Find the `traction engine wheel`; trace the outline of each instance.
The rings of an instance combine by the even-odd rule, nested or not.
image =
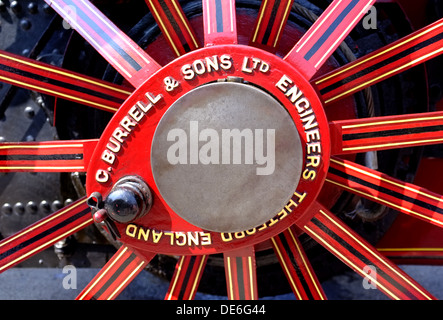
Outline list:
[[[379,116],[375,113],[358,114],[354,98],[362,91],[441,54],[443,25],[441,20],[371,53],[341,66],[332,55],[376,0],[334,0],[305,32],[288,22],[290,11],[300,5],[292,0],[264,0],[250,25],[234,0],[202,0],[199,18],[190,19],[179,1],[145,0],[172,53],[172,58],[135,42],[88,0],[54,0],[46,2],[77,31],[124,79],[122,84],[112,83],[2,51],[2,63],[21,72],[1,71],[2,81],[114,114],[99,138],[34,142],[3,142],[0,146],[0,171],[5,172],[86,172],[86,195],[74,202],[0,242],[0,272],[10,268],[94,223],[120,248],[77,298],[82,299],[114,299],[157,254],[178,257],[166,299],[193,299],[210,256],[223,257],[228,299],[258,299],[257,258],[263,252],[273,251],[297,299],[327,299],[300,239],[309,237],[363,277],[369,277],[376,287],[392,299],[433,299],[432,295],[379,252],[366,240],[334,214],[332,208],[344,191],[438,226],[443,224],[441,196],[360,163],[359,156],[392,149],[438,144],[442,141],[443,112],[415,113]],[[378,275],[374,278],[366,271],[369,264]],[[292,31],[293,43],[284,38],[287,30]]]

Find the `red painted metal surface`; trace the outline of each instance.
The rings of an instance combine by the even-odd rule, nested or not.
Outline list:
[[[115,25],[89,1],[75,0],[68,0],[64,1],[60,0],[50,1],[48,0],[47,3],[72,26],[130,83],[135,87],[141,85],[148,77],[156,72],[160,67],[156,62],[133,41]]]
[[[443,225],[442,196],[425,189],[412,184],[403,182],[365,167],[343,160],[332,158],[331,165],[327,180],[328,182],[339,186],[345,189],[382,204],[395,209],[403,213],[439,226]]]
[[[177,0],[166,1],[162,0],[145,0],[151,12],[154,16],[168,43],[177,57],[200,47],[199,41],[196,36],[195,32],[190,24]]]
[[[0,273],[14,266],[33,255],[53,245],[57,242],[77,232],[93,223],[89,207],[86,203],[86,198],[82,198],[68,206],[48,216],[17,233],[7,238],[0,241]]]
[[[320,91],[326,105],[332,102],[352,94],[413,67],[437,56],[442,53],[443,37],[443,19],[442,19],[408,36],[374,52],[328,74],[322,76],[314,81]]]
[[[377,249],[382,253],[397,263],[406,264],[443,265],[443,229],[435,225],[424,222],[408,215],[399,215],[396,219],[391,227],[377,245]],[[423,158],[413,183],[427,189],[436,194],[443,194],[442,183],[443,173],[440,169],[443,165],[442,159],[436,158]]]
[[[119,249],[96,276],[91,281],[87,287],[78,295],[77,300],[114,300],[124,288],[146,267],[150,260],[156,254],[152,254],[149,258],[147,254],[142,257],[129,248],[123,245]]]
[[[435,299],[427,290],[422,287],[406,274],[398,267],[380,254],[376,249],[369,244],[325,208],[318,204],[312,208],[316,213],[313,219],[307,224],[303,228],[310,236],[324,245],[332,253],[365,279],[374,285],[392,299],[399,300],[405,299],[410,300],[430,300]],[[374,267],[375,269],[373,274],[368,270],[368,266]]]
[[[298,239],[298,233],[294,225],[276,237],[271,238],[274,250],[295,296],[299,300],[326,300],[327,298],[317,277],[314,270],[311,265],[302,245]]]
[[[183,66],[192,66],[195,61],[205,61],[206,57],[222,57],[218,54],[220,48],[210,47],[179,58],[163,69],[130,97],[122,106],[103,134],[94,154],[92,163],[89,168],[92,174],[88,175],[87,188],[89,193],[99,192],[105,197],[114,183],[123,176],[136,173],[145,179],[152,190],[156,205],[151,213],[141,220],[138,225],[117,225],[123,241],[140,249],[175,254],[205,254],[225,251],[240,246],[250,245],[264,240],[282,231],[297,220],[309,221],[310,217],[303,214],[320,191],[328,164],[329,154],[329,141],[323,142],[322,137],[329,137],[326,118],[313,88],[293,69],[283,61],[275,56],[260,50],[241,46],[225,46],[223,52],[229,52],[230,69],[206,72],[201,75],[197,75],[189,81],[184,78]],[[187,223],[169,208],[156,187],[150,167],[150,157],[151,143],[157,124],[169,105],[197,86],[228,76],[236,76],[263,88],[275,96],[287,109],[300,133],[302,144],[320,150],[321,161],[314,169],[307,160],[303,169],[307,177],[301,180],[294,196],[295,205],[288,205],[289,210],[278,213],[273,221],[249,231],[246,235],[239,236],[207,232]],[[139,102],[149,110],[136,126],[131,127],[136,129],[132,135],[121,144],[121,151],[114,154],[109,150],[108,146],[115,132],[131,111]],[[211,238],[211,245],[183,247],[176,244],[178,232],[198,232],[205,239]],[[298,110],[290,100],[297,96],[289,93],[290,88],[298,88],[310,102],[309,107],[304,103]],[[180,82],[180,86],[172,93],[166,91],[163,79],[170,77]],[[253,57],[274,67],[266,72],[253,69]],[[157,234],[156,238],[151,237],[147,242],[139,238],[140,229]],[[308,115],[310,120],[315,119],[315,127],[308,129],[314,123],[307,124]],[[138,158],[137,162],[129,161]],[[306,153],[303,158],[308,159]]]
[[[442,191],[438,184],[431,184],[430,191],[424,188],[432,179],[421,181],[421,170],[415,184],[403,182],[348,160],[330,156],[419,145],[437,144],[441,142],[442,112],[381,117],[356,120],[351,97],[356,92],[441,54],[443,24],[440,20],[406,37],[312,81],[313,77],[324,64],[328,70],[334,69],[334,61],[325,64],[333,52],[375,1],[335,0],[304,35],[296,33],[295,46],[283,37],[291,1],[268,0],[263,2],[257,17],[238,19],[235,1],[202,0],[202,16],[192,22],[187,20],[177,0],[145,0],[164,36],[162,47],[170,47],[175,59],[161,68],[167,57],[158,62],[131,40],[87,0],[58,0],[47,2],[64,18],[134,87],[135,91],[6,53],[0,53],[0,64],[17,72],[0,71],[1,79],[6,82],[116,113],[99,140],[0,144],[0,165],[2,171],[87,171],[87,193],[99,192],[105,199],[117,181],[128,175],[137,175],[147,182],[153,194],[153,207],[148,214],[131,223],[116,223],[116,228],[123,245],[80,295],[78,299],[114,299],[156,254],[180,255],[166,299],[190,299],[194,296],[209,254],[223,253],[228,295],[231,299],[258,299],[255,253],[267,241],[273,248],[294,293],[298,298],[326,299],[318,280],[297,238],[299,232],[305,232],[355,271],[393,299],[434,299],[431,295],[384,256],[422,261],[428,258],[442,258],[441,227]],[[261,226],[240,232],[222,233],[204,230],[182,219],[163,199],[153,178],[150,155],[153,137],[161,118],[173,103],[197,87],[213,82],[239,79],[269,93],[284,106],[299,132],[302,146],[303,174],[291,200],[276,216]],[[92,223],[90,210],[83,199],[0,242],[0,272]],[[378,246],[379,252],[327,210],[342,190],[379,202],[415,219],[401,215]],[[238,44],[244,30],[237,27],[251,20],[249,46]],[[418,237],[401,237],[402,233],[413,232]],[[376,276],[367,271],[368,265],[375,267]],[[274,54],[280,50],[283,60]]]
[[[333,147],[331,154],[338,155],[360,152],[401,148],[406,147],[421,146],[443,142],[442,136],[443,112],[430,112],[428,113],[394,116],[377,117],[362,119],[347,120],[330,122],[331,139]]]
[[[271,0],[267,1],[263,1],[261,5],[252,35],[250,41],[250,45],[274,53],[278,47],[291,10],[292,5],[294,1],[292,0]]]
[[[91,159],[92,154],[98,141],[99,140],[80,140],[70,141],[61,141],[39,142],[0,143],[0,172],[80,172],[86,172]]]
[[[202,3],[203,7],[204,25],[204,43],[205,47],[227,44],[238,44],[237,33],[237,28],[236,11],[235,0],[227,0],[223,1],[219,0],[203,0]]]
[[[193,300],[197,292],[198,287],[205,268],[208,256],[204,255],[198,256],[182,256],[177,262],[174,274],[171,280],[169,288],[164,300]]]
[[[231,300],[256,300],[258,297],[256,271],[255,248],[251,246],[224,253],[224,258],[228,297]]]
[[[309,30],[303,36],[290,52],[286,55],[285,60],[297,67],[300,72],[308,79],[311,79],[354,27],[366,13],[375,0],[366,0],[362,1],[354,0],[334,0],[325,11]]]
[[[20,56],[9,53],[4,51],[0,51],[0,80],[13,85],[64,99],[109,112],[115,112],[127,97],[132,93],[132,89],[120,86],[74,72]]]

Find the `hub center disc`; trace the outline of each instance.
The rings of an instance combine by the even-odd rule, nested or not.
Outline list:
[[[275,216],[291,198],[299,182],[302,169],[303,151],[298,131],[291,117],[285,108],[269,94],[258,88],[248,84],[233,82],[218,82],[197,87],[181,97],[169,108],[160,121],[154,135],[151,151],[151,162],[153,177],[161,195],[168,205],[180,216],[187,221],[203,229],[219,232],[235,232],[251,229],[264,223]]]

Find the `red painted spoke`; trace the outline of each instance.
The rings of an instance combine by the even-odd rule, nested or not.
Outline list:
[[[292,64],[296,67],[309,79],[315,74],[341,43],[368,10],[375,0],[334,0],[325,11],[288,54],[284,59]]]
[[[221,45],[226,44],[237,44],[237,34],[236,17],[235,0],[202,0],[203,2],[204,36],[205,46]]]
[[[174,0],[167,1],[165,0],[145,0],[158,25],[163,33],[170,46],[177,57],[195,49],[199,48],[198,40],[192,27],[186,17],[178,1]]]
[[[0,143],[0,172],[16,172],[20,171],[27,172],[86,172],[89,162],[95,147],[98,140],[83,140],[73,141],[68,141],[29,142],[5,143]]]
[[[315,300],[326,300],[326,296],[311,266],[302,246],[297,237],[296,231],[294,227],[290,227],[284,232],[271,239],[275,253],[278,258],[283,270],[294,293],[294,294],[298,300],[306,300],[310,299]]]
[[[114,255],[91,281],[88,285],[79,295],[76,299],[79,300],[114,300],[126,287],[146,266],[155,255],[154,253],[148,258],[143,258],[129,247],[122,245],[118,251]]]
[[[53,245],[57,242],[82,229],[89,225],[93,222],[90,209],[86,202],[86,198],[82,198],[68,206],[50,215],[15,234],[5,239],[0,242],[0,273],[27,259],[37,253]]]
[[[318,87],[326,105],[337,100],[348,96],[365,88],[395,75],[433,58],[443,53],[443,19],[438,21],[410,35],[391,44],[321,77],[314,81]]]
[[[224,261],[227,284],[228,298],[231,300],[258,300],[257,286],[255,252],[253,246],[244,248],[224,253]]]
[[[19,56],[0,50],[0,81],[4,82],[35,91],[76,102],[85,105],[111,112],[115,112],[124,101],[131,93],[130,89],[112,84],[104,81],[89,77],[47,64]]]
[[[392,208],[406,214],[423,220],[443,228],[443,196],[439,195],[410,183],[406,183],[352,162],[334,158],[331,161],[327,181],[344,189],[364,197]]]
[[[88,0],[45,0],[48,4],[72,26],[86,40],[127,80],[135,87],[139,86],[150,76],[161,67],[134,42],[125,34],[120,30]]]
[[[165,300],[190,300],[194,299],[200,281],[208,258],[205,254],[200,256],[182,256],[177,263],[173,277],[171,280],[170,286],[167,293],[166,292]]]
[[[315,204],[313,209],[317,212],[313,219],[302,228],[310,236],[364,278],[363,280],[366,284],[374,286],[392,299],[413,300],[430,300],[435,298],[400,269],[383,256],[374,248],[351,229],[319,204]]]
[[[419,146],[442,143],[443,141],[443,112],[432,112],[428,113],[379,117],[330,122],[332,154],[343,154],[406,147]]]
[[[255,27],[250,41],[250,45],[264,49],[270,52],[275,52],[282,35],[282,31],[286,24],[294,0],[264,0],[261,5]]]

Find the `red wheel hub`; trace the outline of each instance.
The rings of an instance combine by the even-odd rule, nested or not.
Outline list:
[[[126,177],[136,176],[148,185],[153,199],[152,209],[129,222],[113,221],[121,241],[141,251],[169,254],[204,254],[221,252],[263,241],[283,231],[296,222],[309,221],[311,217],[308,209],[316,198],[323,184],[329,166],[330,148],[328,125],[321,103],[316,92],[306,79],[290,65],[274,55],[256,48],[226,45],[201,49],[180,57],[160,70],[136,90],[119,109],[102,135],[88,170],[87,190],[89,194],[97,191],[106,199],[115,185]]]

